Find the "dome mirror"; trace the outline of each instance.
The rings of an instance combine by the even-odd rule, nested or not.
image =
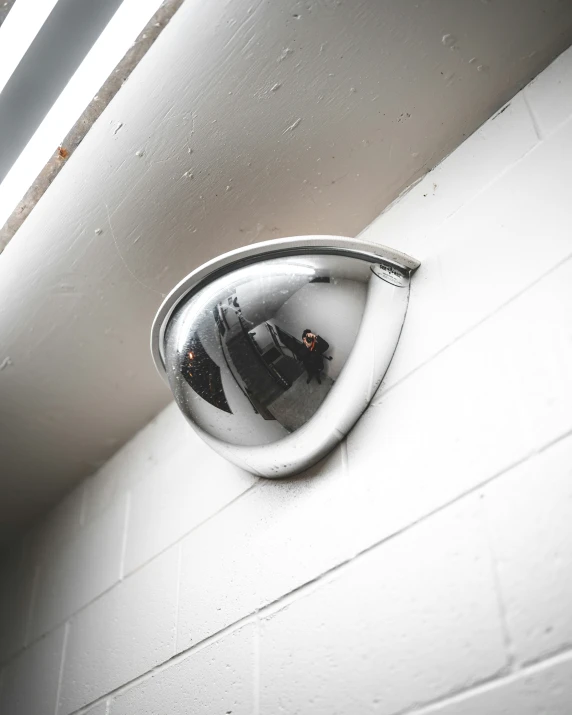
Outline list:
[[[201,267],[180,283],[164,302],[153,325],[152,348],[157,367],[168,382],[179,408],[200,436],[225,457],[245,469],[262,476],[277,477],[297,473],[324,457],[348,432],[370,402],[387,369],[399,337],[408,305],[410,276],[419,264],[414,259],[376,244],[336,237],[310,237],[271,241],[232,252]]]

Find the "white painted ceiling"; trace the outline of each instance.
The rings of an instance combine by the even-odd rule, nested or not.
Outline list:
[[[164,293],[195,266],[225,250],[256,241],[297,234],[357,234],[406,186],[450,152],[572,41],[572,2],[557,0],[264,0],[187,0],[0,257],[0,539],[6,539],[100,465],[169,401],[170,395],[153,369],[148,346],[150,324]]]

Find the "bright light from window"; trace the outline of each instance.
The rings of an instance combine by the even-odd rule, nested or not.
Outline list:
[[[1,92],[22,59],[58,0],[17,0],[0,28],[0,92]]]
[[[161,0],[124,0],[64,89],[43,121],[22,152],[0,186],[0,227],[4,224],[16,206],[77,120],[161,4]],[[17,0],[6,21],[1,27],[0,42],[4,41],[3,32],[10,18],[20,3],[31,5],[55,5],[56,0]]]

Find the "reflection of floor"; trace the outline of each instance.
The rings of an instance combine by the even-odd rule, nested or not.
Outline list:
[[[334,381],[325,375],[321,376],[321,386],[314,377],[308,385],[306,381],[308,376],[304,373],[294,381],[291,387],[269,405],[268,408],[277,420],[289,431],[293,431],[307,422],[322,403],[332,386]]]

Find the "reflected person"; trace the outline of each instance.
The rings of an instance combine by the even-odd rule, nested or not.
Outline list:
[[[302,336],[303,347],[300,353],[300,358],[303,363],[308,376],[307,381],[308,385],[314,376],[320,385],[321,383],[320,375],[324,368],[324,358],[329,360],[333,359],[323,354],[329,349],[329,345],[326,340],[308,329],[304,329]]]

